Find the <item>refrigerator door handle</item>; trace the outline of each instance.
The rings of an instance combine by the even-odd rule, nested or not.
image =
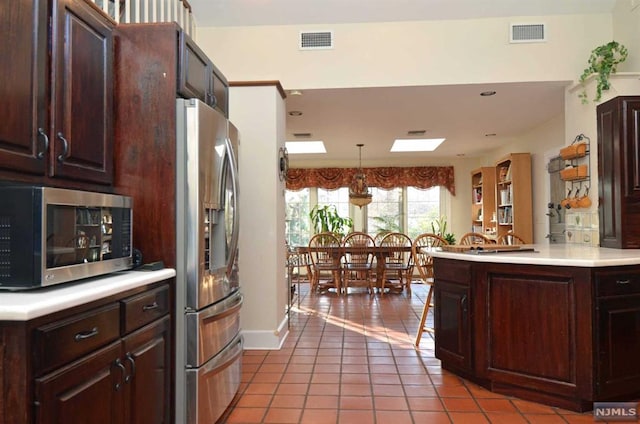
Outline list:
[[[214,305],[206,310],[206,313],[202,314],[202,320],[208,320],[212,318],[221,318],[223,313],[225,317],[226,315],[230,315],[237,312],[240,308],[243,302],[243,296],[237,291],[236,294],[231,296],[227,299]]]
[[[238,165],[230,138],[226,138],[225,141],[227,153],[231,171],[233,195],[233,209],[234,213],[231,243],[230,248],[230,256],[227,265],[227,273],[230,274],[233,270],[237,253],[237,249],[239,234],[239,211],[238,207],[239,203],[238,198]]]

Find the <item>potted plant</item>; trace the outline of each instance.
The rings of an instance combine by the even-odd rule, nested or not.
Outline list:
[[[580,77],[580,83],[584,85],[585,80],[593,74],[596,73],[596,95],[593,101],[596,102],[600,101],[602,95],[602,91],[610,89],[609,76],[617,71],[617,65],[625,61],[628,54],[627,48],[623,45],[615,41],[611,41],[592,50],[588,62],[589,66],[585,69]],[[584,105],[588,103],[586,88],[579,95]]]
[[[456,240],[454,233],[446,233],[446,229],[447,225],[446,218],[445,216],[441,216],[440,218],[436,220],[431,223],[432,231],[435,234],[443,238],[451,245],[455,244]]]
[[[353,226],[353,222],[351,218],[346,218],[340,217],[335,206],[333,205],[326,205],[321,207],[317,205],[310,211],[309,216],[312,222],[315,233],[330,232],[337,234],[343,237],[346,235]]]

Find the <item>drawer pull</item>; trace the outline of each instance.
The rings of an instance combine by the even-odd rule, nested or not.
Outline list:
[[[74,338],[76,342],[78,342],[95,336],[99,334],[98,329],[99,328],[95,327],[89,331],[81,332],[76,334]]]
[[[153,302],[153,303],[148,305],[144,305],[142,309],[146,312],[147,311],[157,309],[159,306],[157,302]]]
[[[629,284],[631,282],[628,278],[627,280],[616,280],[616,284],[625,285],[625,284]]]

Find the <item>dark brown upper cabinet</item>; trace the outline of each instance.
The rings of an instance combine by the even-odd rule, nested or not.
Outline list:
[[[601,247],[620,248],[640,248],[640,96],[619,96],[597,106],[598,160],[599,188],[599,221],[600,243]]]
[[[197,98],[209,105],[219,110],[224,116],[228,118],[228,83],[225,77],[192,39],[187,34],[180,30],[178,35],[179,39],[178,93],[181,97],[188,98]]]
[[[6,29],[7,38],[0,46],[0,54],[7,65],[3,67],[3,76],[0,80],[0,115],[4,117],[0,131],[0,178],[49,185],[77,187],[103,185],[111,185],[113,177],[113,22],[84,0],[20,0],[0,3],[0,26]]]

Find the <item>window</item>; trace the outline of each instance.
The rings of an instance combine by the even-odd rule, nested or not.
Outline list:
[[[298,191],[292,191],[286,190],[285,194],[286,216],[286,237],[287,243],[291,246],[307,245],[311,234],[309,215],[310,207],[310,189],[306,188]]]
[[[372,197],[372,201],[367,207],[367,232],[373,236],[380,232],[402,232],[404,227],[403,222],[403,188],[396,188],[387,190],[379,188],[371,188]]]
[[[292,245],[307,245],[313,231],[309,217],[309,212],[316,203],[321,206],[328,205],[335,205],[341,217],[351,217],[354,221],[354,231],[364,230],[373,235],[382,230],[399,231],[404,232],[413,239],[419,234],[432,231],[431,223],[445,214],[442,209],[445,205],[441,204],[441,190],[439,186],[424,190],[411,187],[397,188],[388,190],[372,187],[372,193],[373,199],[372,203],[362,209],[350,205],[348,201],[348,188],[343,188],[332,190],[317,188],[308,188],[298,191],[286,191],[285,199],[286,205],[286,240]]]
[[[407,197],[407,235],[413,239],[418,235],[427,232],[432,232],[431,223],[436,220],[441,216],[440,203],[440,187],[435,187],[425,190],[412,187],[406,187]],[[437,227],[435,230],[438,231]]]
[[[335,205],[338,213],[342,217],[349,217],[349,205],[348,188],[343,187],[334,190],[330,190],[319,188],[317,188],[317,204],[321,206],[328,205]]]

